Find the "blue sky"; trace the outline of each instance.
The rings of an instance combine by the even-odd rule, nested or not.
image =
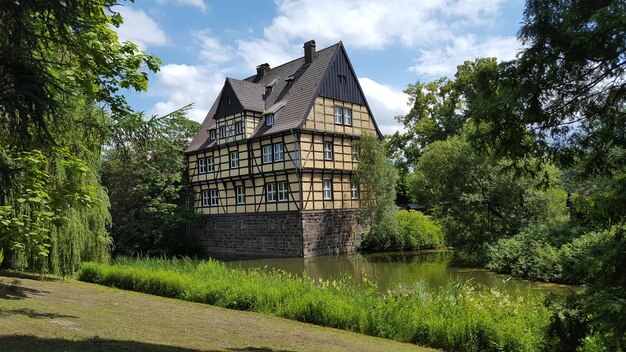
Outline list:
[[[198,0],[136,0],[115,8],[126,20],[118,30],[120,40],[133,40],[144,50],[161,58],[163,62],[160,72],[151,75],[149,90],[145,93],[128,92],[127,97],[134,108],[152,114],[164,114],[190,103],[196,104],[188,117],[201,122],[228,76],[241,79],[255,74],[257,65],[267,62],[273,67],[303,55],[302,43],[311,39],[316,41],[318,50],[342,40],[378,123],[384,133],[392,133],[400,128],[394,116],[408,113],[407,98],[403,91],[408,84],[454,74],[458,64],[478,57],[495,56],[502,60],[512,59],[520,48],[515,36],[520,26],[524,4],[523,0],[304,0],[248,1],[240,0],[220,1]]]

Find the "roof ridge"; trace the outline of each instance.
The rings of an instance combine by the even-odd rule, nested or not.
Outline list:
[[[277,69],[290,64],[296,61],[304,58],[304,55],[284,63],[275,67],[270,67],[270,71]],[[316,54],[320,53],[320,52],[328,50],[337,46],[339,46],[343,43],[340,41],[336,43],[318,51],[316,51]],[[256,74],[251,76],[244,79],[243,80],[247,81],[255,78],[257,76]]]

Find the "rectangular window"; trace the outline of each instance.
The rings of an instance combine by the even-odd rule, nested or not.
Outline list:
[[[360,153],[359,146],[357,145],[352,145],[352,161],[354,162],[358,162],[359,160]]]
[[[216,138],[216,129],[210,129],[209,132],[209,139],[211,140],[215,140]]]
[[[351,198],[354,199],[359,199],[359,188],[357,183],[353,181],[351,185]]]
[[[272,161],[272,145],[270,144],[271,145],[266,145],[262,147],[262,151],[263,163],[271,163]]]
[[[239,186],[237,187],[236,188],[236,198],[237,204],[245,204],[246,197],[245,194],[245,187],[243,186]]]
[[[212,157],[207,157],[206,160],[206,168],[207,172],[214,172],[214,158]]]
[[[266,125],[268,126],[272,126],[274,123],[274,114],[268,114],[266,117]]]
[[[332,198],[333,193],[332,186],[332,180],[330,179],[325,179],[327,180],[323,180],[323,199],[326,200],[331,200]]]
[[[201,194],[202,202],[202,206],[210,206],[210,194],[209,190],[202,190]]]
[[[235,168],[239,167],[239,152],[235,151],[234,152],[230,152],[230,166],[231,168]]]
[[[283,144],[281,143],[278,143],[274,144],[274,152],[273,157],[274,155],[274,161],[282,161],[283,159]]]
[[[324,142],[324,159],[327,160],[333,160],[333,144],[334,143],[326,141],[328,142]]]
[[[334,120],[336,124],[342,124],[343,122],[342,107],[339,107],[335,106],[334,109]]]
[[[239,122],[235,122],[235,131],[236,135],[239,135],[244,134],[244,123],[240,121]]]
[[[343,111],[343,124],[351,126],[352,124],[352,110],[350,109],[344,108]]]
[[[219,128],[219,132],[220,138],[226,138],[226,128],[227,127],[223,126]]]
[[[266,201],[269,202],[276,202],[277,198],[276,184],[274,183],[270,183],[266,184]]]
[[[287,182],[279,182],[277,183],[278,193],[278,201],[287,201],[288,199],[288,186]]]
[[[207,172],[206,165],[206,159],[204,158],[199,158],[198,161],[198,172],[199,174],[203,174]]]
[[[210,191],[209,189],[210,202],[210,206],[217,206],[218,204],[218,193],[217,189],[211,189]]]

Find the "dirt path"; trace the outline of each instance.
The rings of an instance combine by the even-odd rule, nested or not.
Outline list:
[[[58,280],[44,281],[0,276],[0,350],[7,351],[231,351],[434,351],[416,346],[293,321],[254,313],[229,310],[216,307],[109,288],[71,280]]]

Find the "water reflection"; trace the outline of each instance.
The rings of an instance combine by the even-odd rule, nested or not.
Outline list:
[[[395,288],[399,285],[412,286],[418,281],[422,281],[431,287],[437,287],[445,284],[450,280],[470,280],[491,287],[512,291],[519,288],[524,289],[528,287],[544,291],[557,292],[570,290],[568,286],[534,282],[512,278],[508,276],[498,274],[479,268],[456,267],[450,264],[452,253],[448,251],[422,251],[420,252],[385,253],[362,255],[313,257],[309,258],[217,258],[226,262],[230,267],[247,269],[252,268],[260,268],[264,270],[278,269],[295,274],[304,274],[316,280],[320,278],[325,280],[337,278],[343,275],[348,275],[360,281],[366,278],[375,282],[382,291]]]

